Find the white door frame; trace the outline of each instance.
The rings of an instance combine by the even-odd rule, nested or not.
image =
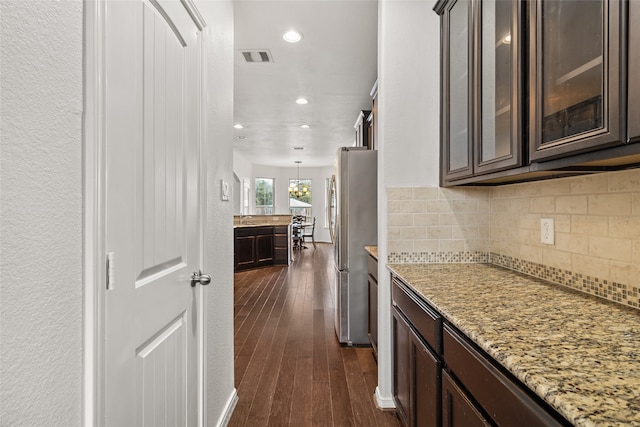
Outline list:
[[[104,344],[105,329],[104,307],[106,286],[105,219],[106,198],[105,127],[104,113],[105,109],[104,56],[105,0],[84,0],[84,58],[83,177],[84,232],[83,271],[84,286],[83,315],[83,385],[82,424],[87,427],[103,425],[105,411],[104,404]],[[201,201],[199,265],[204,266],[204,253],[206,210],[206,179],[207,171],[204,117],[206,103],[203,94],[206,87],[206,75],[203,69],[206,62],[201,54],[200,74],[201,88],[198,116],[199,125],[200,175],[199,196]],[[198,385],[198,425],[203,426],[206,419],[206,367],[205,358],[206,314],[204,308],[204,289],[200,285],[199,312],[199,343],[198,368],[200,381]],[[206,24],[191,0],[180,0],[202,32]],[[202,55],[206,51],[202,42]]]
[[[105,182],[104,101],[104,3],[100,0],[84,1],[84,36],[85,40],[84,63],[84,192],[83,196],[84,206],[84,337],[83,422],[84,426],[100,426],[104,416],[103,396],[101,396],[104,384],[103,342],[104,332],[104,285],[106,274],[105,261]]]

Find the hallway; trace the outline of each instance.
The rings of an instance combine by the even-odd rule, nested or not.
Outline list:
[[[334,308],[330,282],[333,278],[333,247],[328,244],[318,244],[318,248],[295,252],[296,260],[290,267],[277,266],[235,273],[234,307],[235,319],[235,382],[239,399],[229,426],[400,426],[393,412],[381,412],[374,407],[373,396],[377,381],[377,367],[370,348],[348,348],[339,346],[333,324]]]

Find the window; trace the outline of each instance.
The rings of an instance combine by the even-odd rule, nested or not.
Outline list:
[[[301,215],[311,219],[312,215],[312,180],[308,179],[289,179],[289,203],[291,215]]]
[[[255,178],[255,193],[256,197],[255,201],[256,207],[255,211],[257,215],[272,215],[274,212],[274,179],[270,178]]]

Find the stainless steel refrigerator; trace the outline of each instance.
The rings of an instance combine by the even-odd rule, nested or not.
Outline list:
[[[364,246],[377,245],[377,152],[363,147],[343,147],[338,149],[335,164],[335,173],[332,179],[329,194],[330,228],[335,254],[335,277],[333,293],[336,311],[335,316],[335,327],[337,336],[340,342],[349,345],[369,344],[368,335],[368,302],[367,257]]]

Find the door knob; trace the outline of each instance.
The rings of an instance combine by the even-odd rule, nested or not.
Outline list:
[[[211,275],[206,274],[202,274],[201,270],[197,270],[199,271],[192,273],[191,278],[191,286],[194,287],[198,282],[202,285],[206,285],[210,284],[211,280]]]

